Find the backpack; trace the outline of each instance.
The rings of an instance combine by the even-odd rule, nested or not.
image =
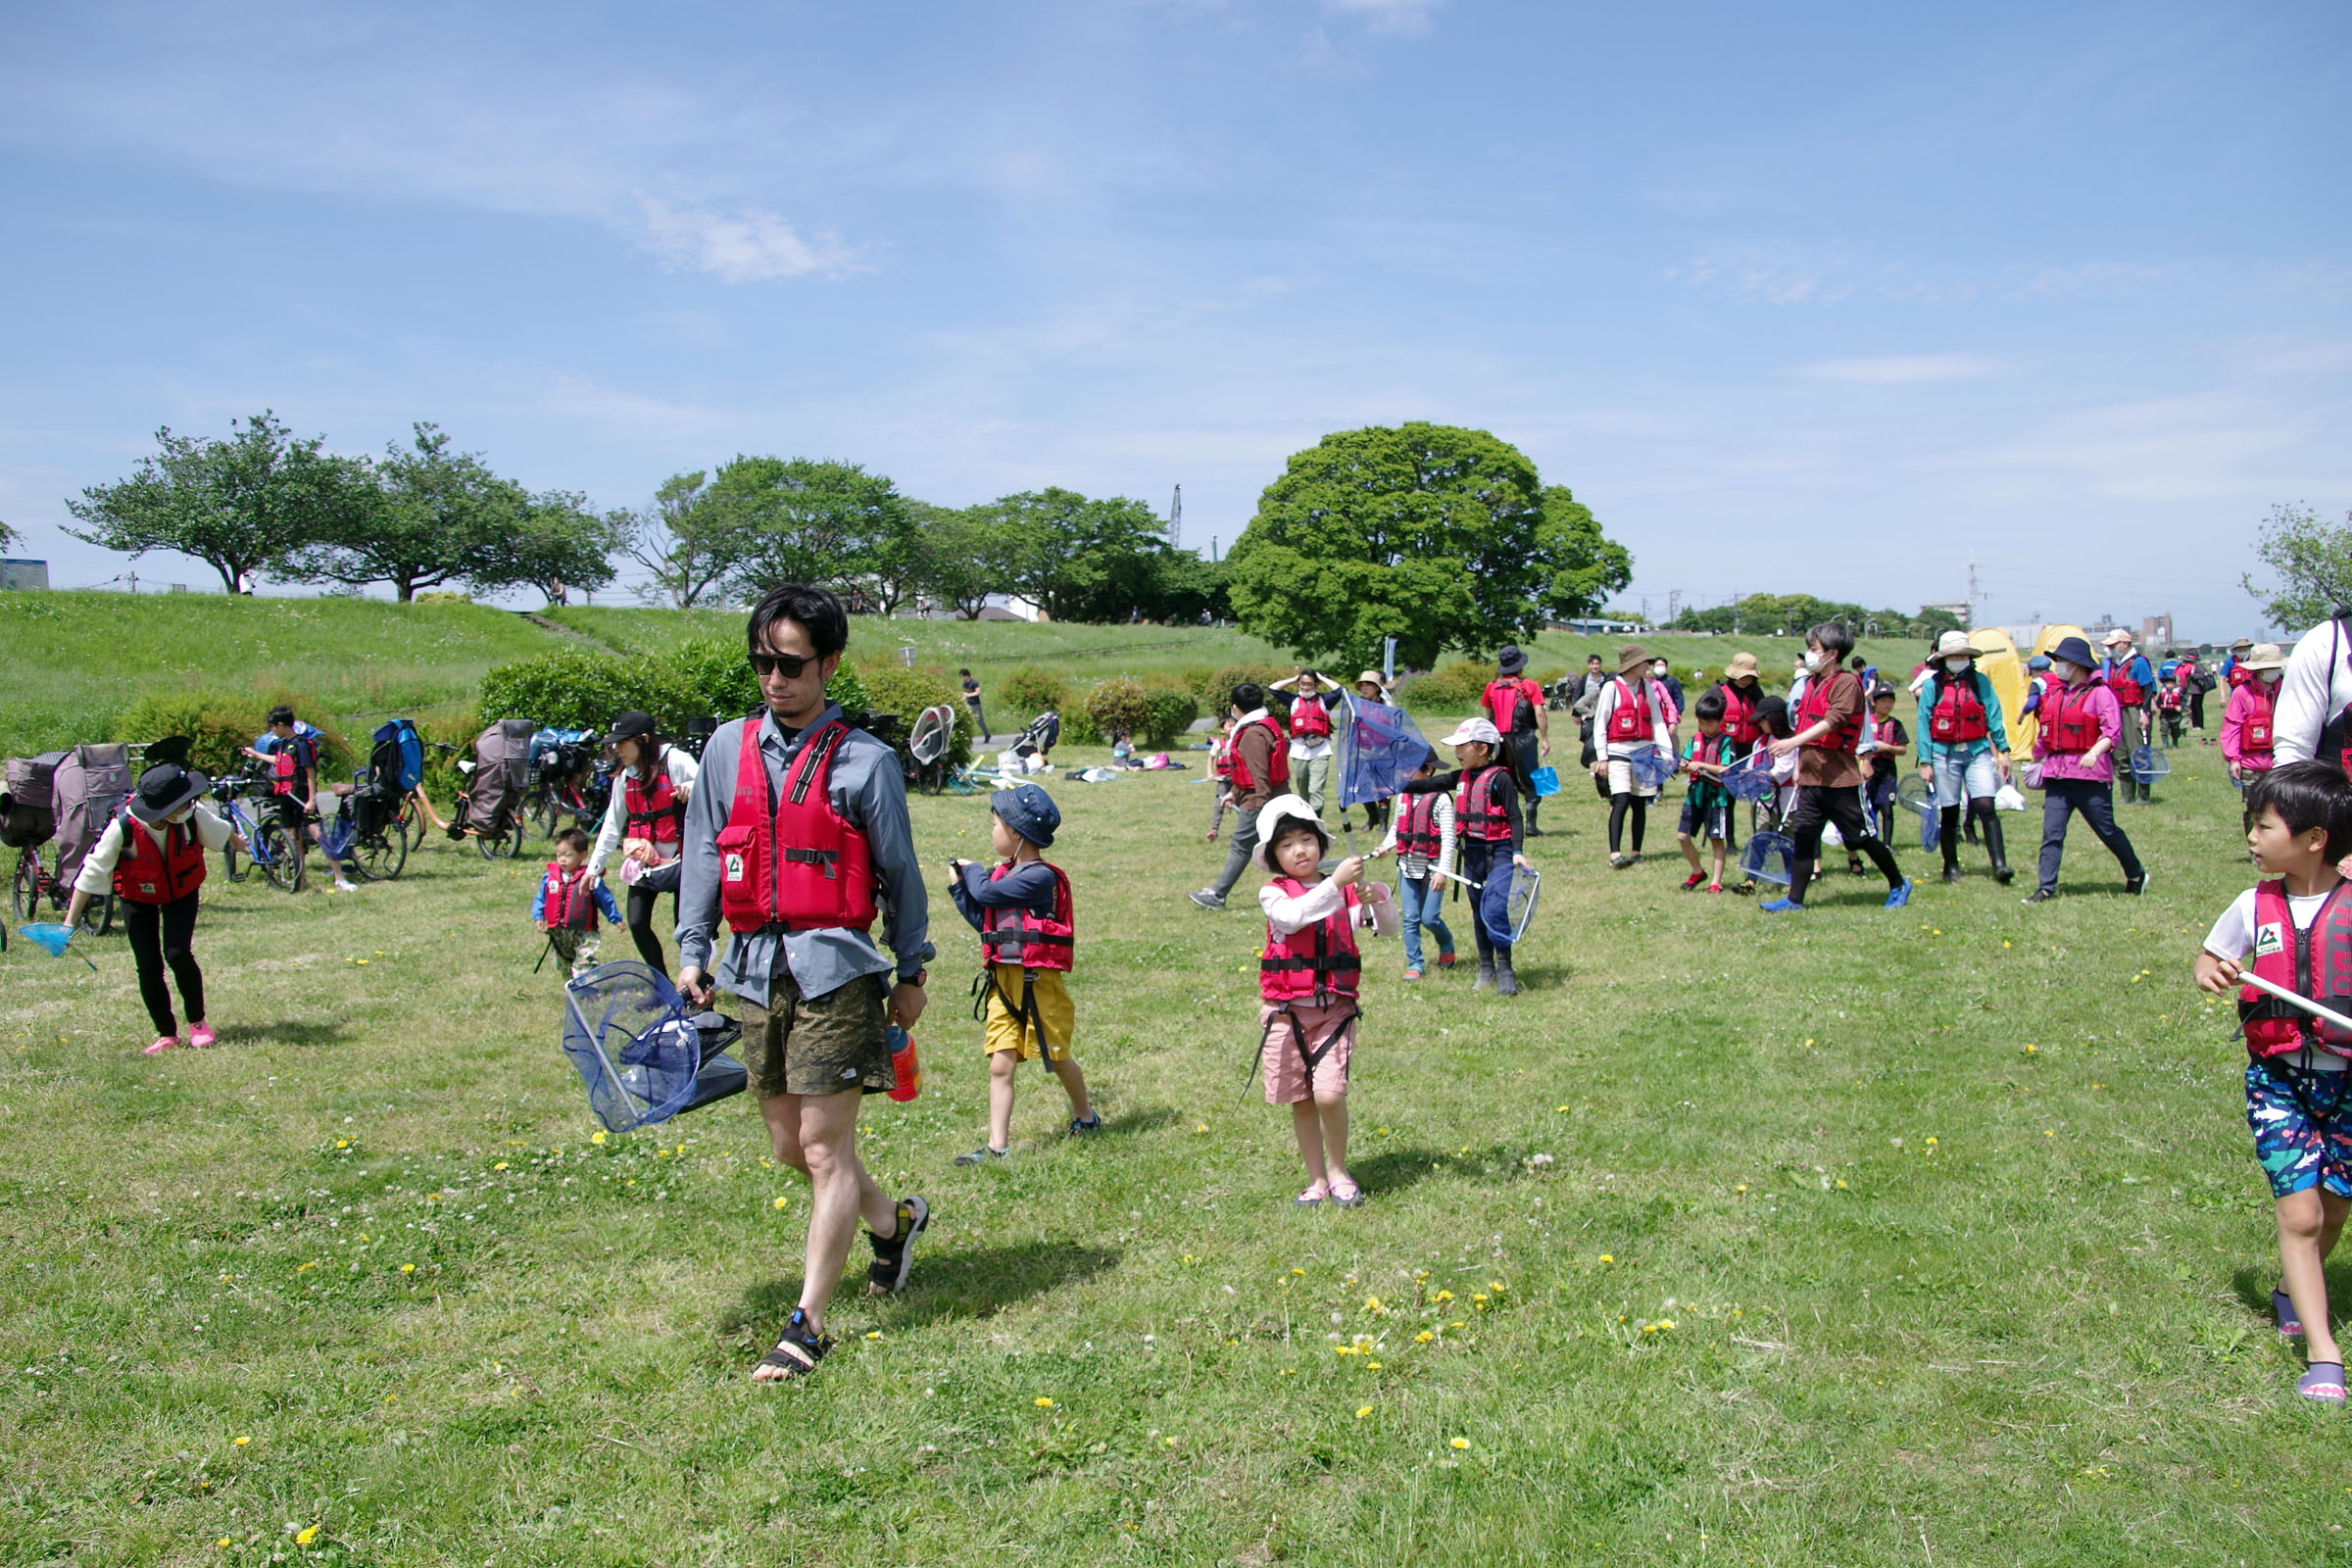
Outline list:
[[[373,732],[369,770],[371,781],[404,794],[416,788],[421,780],[423,763],[423,744],[412,718],[396,718],[380,726]]]
[[[30,759],[11,759],[6,761],[5,790],[0,792],[0,845],[20,849],[46,844],[56,833],[56,820],[53,805],[54,772],[67,754],[53,751]]]

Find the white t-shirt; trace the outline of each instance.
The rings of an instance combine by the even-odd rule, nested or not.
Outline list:
[[[2249,888],[2235,899],[2215,923],[2204,943],[2205,951],[2235,962],[2244,962],[2256,950],[2259,935],[2255,920],[2256,890]],[[2328,900],[2328,892],[2305,896],[2289,896],[2287,902],[2290,919],[2297,930],[2307,929]],[[2345,1057],[2323,1051],[2309,1053],[2309,1065],[2317,1070],[2339,1071],[2350,1065]],[[2278,938],[2291,941],[2285,933],[2276,933]]]
[[[624,772],[613,776],[607,810],[587,863],[588,874],[593,877],[601,873],[607,861],[622,846],[627,813]],[[699,774],[699,764],[691,755],[680,749],[664,745],[661,760],[681,801],[691,793]]]
[[[2321,729],[2352,700],[2352,636],[2340,631],[2338,622],[2329,621],[2311,629],[2294,647],[2276,697],[2275,735],[2275,766],[2313,760]]]

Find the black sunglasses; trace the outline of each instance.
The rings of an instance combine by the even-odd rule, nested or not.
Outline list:
[[[763,678],[772,673],[780,673],[787,679],[798,678],[809,666],[820,662],[819,657],[808,657],[751,653],[748,660],[758,675]]]

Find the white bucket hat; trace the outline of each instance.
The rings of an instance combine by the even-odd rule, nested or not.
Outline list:
[[[1274,838],[1284,822],[1293,819],[1304,822],[1313,828],[1321,843],[1321,854],[1327,854],[1331,844],[1330,834],[1308,802],[1298,795],[1286,793],[1272,799],[1260,809],[1257,819],[1258,846],[1257,857],[1261,865],[1270,872],[1280,874],[1280,868],[1273,859]]]
[[[1497,747],[1501,744],[1501,735],[1490,718],[1472,717],[1462,721],[1451,734],[1447,735],[1439,743],[1450,747],[1457,747],[1468,742],[1479,742]]]
[[[1981,651],[1973,647],[1968,632],[1960,630],[1948,630],[1940,635],[1935,657],[1938,659],[1981,657]]]

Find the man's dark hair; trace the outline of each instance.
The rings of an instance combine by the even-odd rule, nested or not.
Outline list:
[[[554,844],[556,848],[568,849],[583,855],[589,852],[593,843],[588,834],[576,825],[562,830],[555,835]]]
[[[1858,674],[1868,667],[1868,662],[1866,659],[1857,655],[1851,661],[1851,669]]]
[[[1597,653],[1592,653],[1588,656],[1588,663],[1603,663],[1602,656]]]
[[[768,652],[761,645],[764,632],[777,619],[790,619],[802,625],[817,658],[839,654],[846,648],[849,632],[847,612],[839,598],[824,589],[799,584],[781,584],[767,590],[750,612],[746,636],[751,653]]]
[[[1726,710],[1726,705],[1719,688],[1711,688],[1697,699],[1692,707],[1695,719],[1702,722],[1715,722],[1723,720]]]
[[[271,708],[269,711],[267,721],[271,726],[281,723],[291,725],[295,723],[295,711],[290,706],[279,705]]]
[[[1229,698],[1233,706],[1246,713],[1264,706],[1265,696],[1260,686],[1253,682],[1242,682],[1233,688]]]
[[[958,671],[959,676],[968,676],[972,673],[968,667],[961,667]]]
[[[2284,764],[2257,776],[2247,792],[2246,808],[2257,818],[2268,808],[2276,811],[2290,832],[2298,836],[2316,827],[2327,830],[2326,856],[2333,861],[2352,850],[2352,783],[2334,763],[2316,760]]]
[[[1818,624],[1808,629],[1807,640],[1834,654],[1841,662],[1852,652],[1853,640],[1847,628],[1840,622],[1832,621]]]

